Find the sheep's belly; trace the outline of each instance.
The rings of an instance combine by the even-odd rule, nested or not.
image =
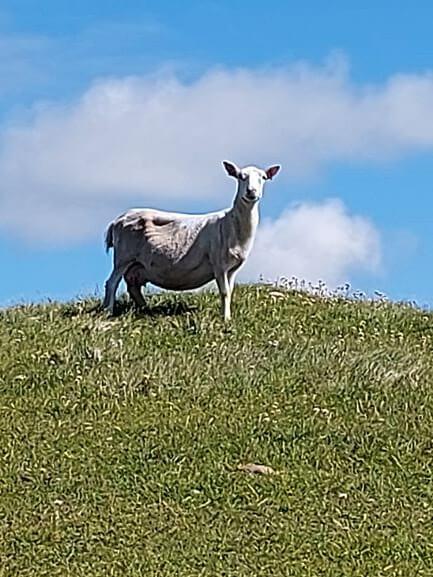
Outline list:
[[[163,268],[152,266],[152,262],[146,269],[146,275],[149,282],[161,288],[172,290],[189,290],[201,287],[215,278],[210,263],[206,262],[199,265],[187,267],[175,264]]]

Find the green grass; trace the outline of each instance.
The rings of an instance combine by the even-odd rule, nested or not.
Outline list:
[[[94,310],[95,301],[15,307],[0,311],[0,576],[219,576],[433,576],[433,315],[404,305],[322,298],[260,286],[236,288],[232,324],[226,328],[220,319],[217,294],[151,295],[149,314],[138,315],[123,305],[123,313],[112,319]],[[249,461],[270,466],[279,473],[271,476],[249,475],[236,467]]]

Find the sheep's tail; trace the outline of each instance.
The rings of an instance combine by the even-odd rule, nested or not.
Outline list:
[[[107,253],[108,253],[109,249],[113,247],[113,227],[114,229],[113,223],[110,223],[110,224],[107,229],[105,235],[105,248]]]

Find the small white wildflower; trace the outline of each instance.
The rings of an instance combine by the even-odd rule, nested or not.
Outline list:
[[[268,294],[271,296],[277,298],[283,298],[284,296],[284,294],[280,292],[276,291],[272,291]]]

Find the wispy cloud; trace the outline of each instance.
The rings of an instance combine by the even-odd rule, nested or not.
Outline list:
[[[42,64],[48,57],[52,46],[52,42],[43,36],[27,35],[8,35],[0,33],[0,104],[7,102],[9,98],[17,97],[22,91],[31,89],[34,85],[39,85],[47,80],[46,69]]]
[[[70,23],[75,21],[68,13],[69,24],[65,33],[27,34],[13,32],[13,18],[5,15],[3,19],[0,11],[0,111],[3,121],[8,121],[7,114],[16,109],[22,111],[23,107],[30,106],[36,100],[45,100],[48,95],[55,98],[70,97],[83,91],[95,77],[116,73],[120,71],[124,74],[137,69],[145,71],[155,66],[155,50],[151,50],[157,40],[164,38],[167,32],[162,24],[151,18],[142,16],[136,21],[118,19],[114,21],[100,19],[97,23],[90,22],[86,25],[77,19],[80,24],[75,27]],[[58,17],[55,23],[59,26]]]

